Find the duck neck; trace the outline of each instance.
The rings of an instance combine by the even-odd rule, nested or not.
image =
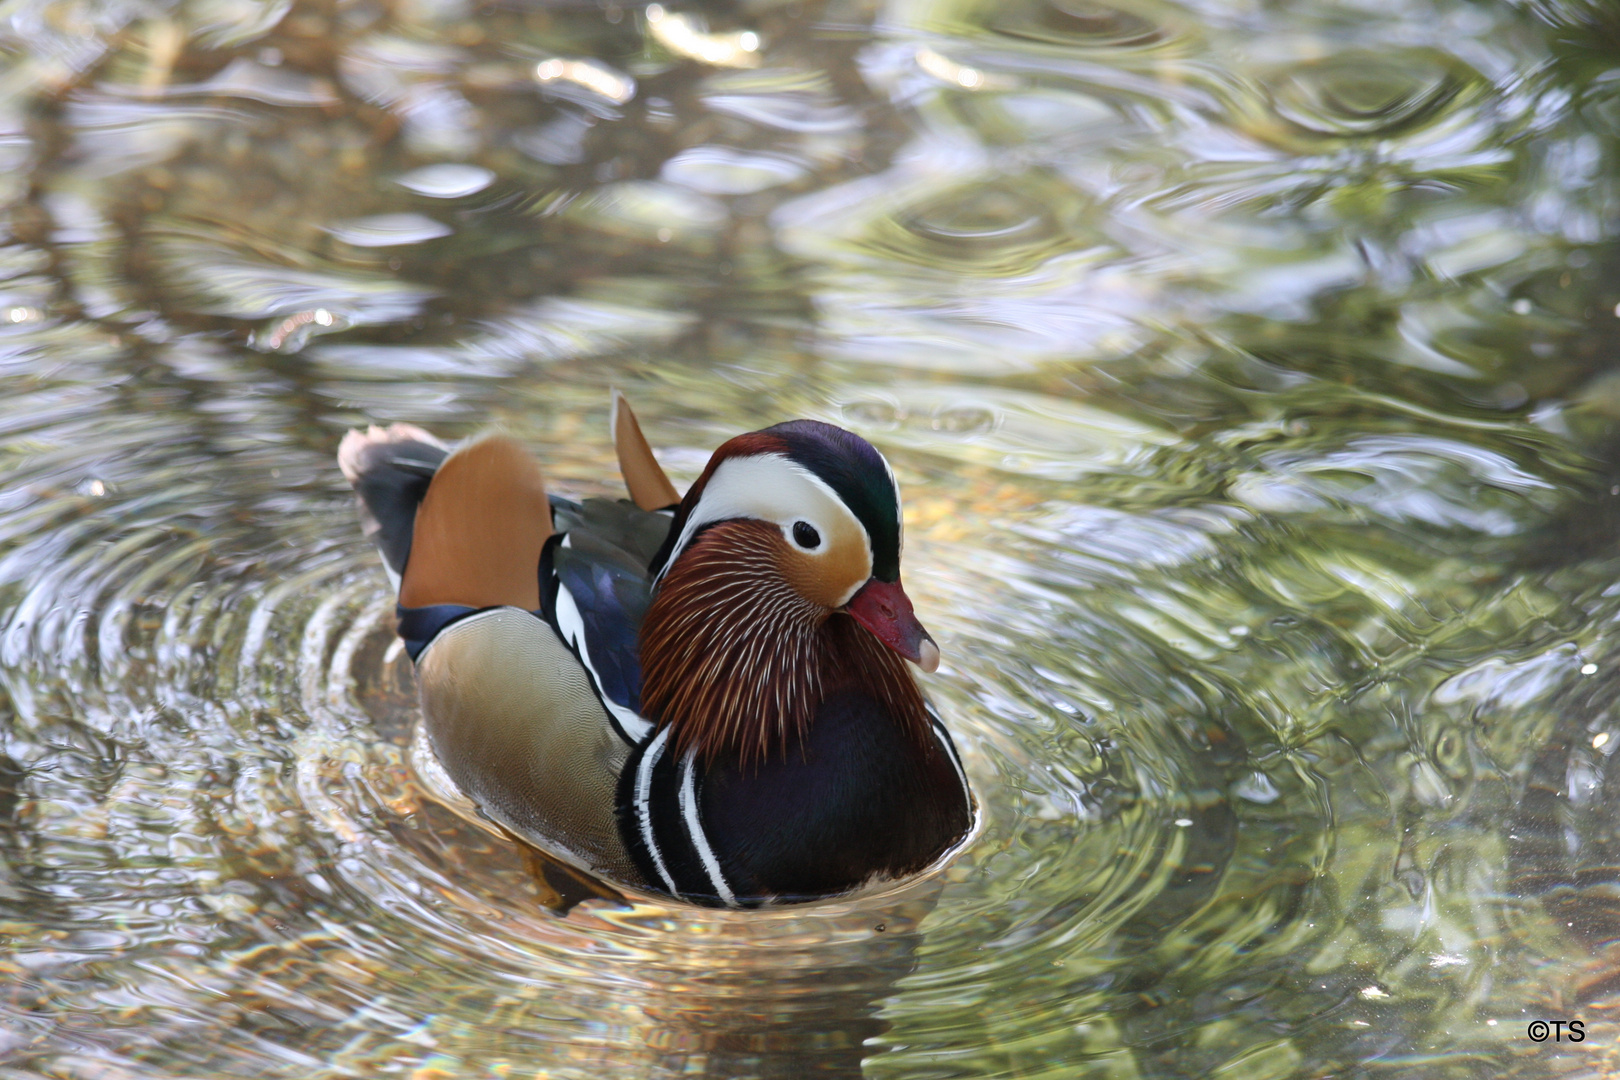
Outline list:
[[[850,617],[803,598],[789,583],[775,558],[782,537],[772,524],[747,520],[721,523],[706,530],[669,570],[647,612],[641,628],[642,709],[658,725],[670,727],[677,753],[695,747],[706,760],[730,753],[746,764],[800,745],[823,700],[836,690],[855,689],[873,696],[922,745],[927,745],[928,719],[921,695],[904,662]]]

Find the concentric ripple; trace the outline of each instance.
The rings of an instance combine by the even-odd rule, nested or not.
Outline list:
[[[1269,86],[1276,113],[1303,132],[1316,136],[1368,138],[1396,136],[1443,116],[1459,95],[1477,86],[1479,77],[1449,56],[1417,50],[1370,53],[1343,52],[1321,60],[1300,64],[1278,74]]]
[[[981,185],[940,194],[879,223],[867,243],[879,253],[921,266],[996,275],[1027,273],[1051,257],[1078,246],[1050,211],[1051,202],[1040,198],[1042,184],[1029,191],[1009,185]]]
[[[1126,50],[1150,49],[1165,44],[1174,34],[1151,5],[1116,5],[1078,0],[1034,0],[1000,7],[988,22],[988,27],[1001,34],[1047,44]]]

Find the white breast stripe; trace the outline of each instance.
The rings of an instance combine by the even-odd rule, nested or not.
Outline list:
[[[576,602],[567,588],[559,578],[555,609],[557,623],[565,642],[573,647],[586,670],[600,700],[617,721],[627,738],[634,744],[643,743],[652,731],[653,725],[634,711],[614,701],[602,691],[600,680],[589,656],[582,620]]]
[[[681,763],[680,803],[684,821],[691,840],[718,896],[730,907],[737,906],[734,894],[725,881],[717,859],[701,826],[695,794],[695,775],[694,764],[696,752],[695,748],[688,751]]]
[[[656,871],[671,895],[679,895],[665,865],[653,834],[650,817],[650,788],[653,769],[662,754],[670,729],[664,728],[648,747],[638,767],[633,808],[636,815],[642,839],[652,859]]]
[[[971,804],[971,791],[965,773],[953,744],[948,740],[942,725],[935,724],[939,729],[939,737],[957,774],[963,790]]]
[[[970,805],[972,801],[971,790],[957,752],[941,720],[930,703],[925,701],[925,707],[936,731],[936,736],[954,767]]]

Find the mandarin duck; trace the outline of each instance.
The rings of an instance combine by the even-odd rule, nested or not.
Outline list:
[[[415,665],[425,739],[442,770],[485,817],[566,862],[620,885],[707,906],[750,907],[834,896],[919,873],[961,843],[973,823],[973,798],[953,742],[905,663],[933,672],[940,656],[900,583],[902,531],[898,485],[884,457],[864,439],[830,424],[800,419],[732,438],[719,447],[683,499],[659,467],[628,405],[615,393],[611,430],[630,500],[548,496],[537,461],[510,436],[486,434],[454,449],[409,424],[349,432],[338,450],[340,467],[357,494],[363,530],[374,539],[398,591],[399,633]]]

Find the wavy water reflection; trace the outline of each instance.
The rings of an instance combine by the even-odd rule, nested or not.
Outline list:
[[[10,1077],[716,1077],[1597,1076],[1609,1070],[1617,992],[1614,690],[1620,570],[1620,250],[1614,245],[1620,24],[1593,3],[1250,6],[1061,0],[681,7],[23,0],[0,13],[0,1073]],[[740,915],[619,901],[443,802],[413,756],[414,690],[385,579],[359,535],[332,450],[350,425],[409,420],[455,438],[496,422],[534,446],[561,491],[615,494],[604,403],[624,389],[673,477],[689,484],[725,436],[795,414],[841,422],[883,448],[906,490],[907,582],[946,656],[928,687],[956,733],[984,813],[973,842],[940,874],[875,898]],[[1583,1020],[1585,1042],[1530,1043],[1530,1018]]]

